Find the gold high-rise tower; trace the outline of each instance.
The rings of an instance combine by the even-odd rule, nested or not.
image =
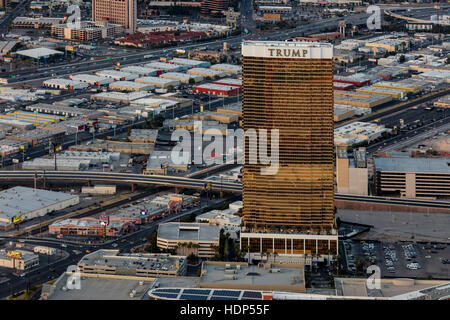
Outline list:
[[[261,175],[261,168],[269,166],[259,163],[249,163],[249,139],[245,143],[245,162],[243,166],[243,225],[246,229],[241,234],[241,251],[252,253],[275,252],[279,254],[311,254],[332,255],[337,254],[337,235],[334,227],[333,118],[333,47],[329,44],[294,42],[255,42],[249,41],[243,43],[242,51],[243,79],[243,127],[246,132],[250,129],[266,129],[268,133],[273,129],[279,129],[279,167],[277,173],[270,175]],[[272,139],[269,134],[268,144]]]

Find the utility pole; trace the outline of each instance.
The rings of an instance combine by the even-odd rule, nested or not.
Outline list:
[[[56,157],[57,151],[56,152],[57,148],[58,145],[56,141],[52,141],[52,145],[54,156],[54,170],[57,171],[57,155]]]

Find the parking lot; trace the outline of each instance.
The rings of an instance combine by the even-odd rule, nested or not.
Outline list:
[[[436,279],[450,278],[450,246],[446,244],[418,243],[408,242],[386,242],[343,240],[345,255],[343,258],[344,267],[351,273],[355,273],[358,269],[358,265],[365,265],[364,270],[370,265],[374,264],[381,267],[381,277],[397,277],[420,278],[427,279],[431,278]]]

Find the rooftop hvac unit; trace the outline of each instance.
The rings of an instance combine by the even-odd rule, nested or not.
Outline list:
[[[280,273],[280,269],[276,268],[273,268],[268,271],[271,273]]]
[[[225,269],[225,274],[235,274],[236,272],[236,270],[231,269],[227,269],[226,271]]]
[[[224,276],[225,281],[226,280],[237,280],[237,276],[236,275],[226,274]]]

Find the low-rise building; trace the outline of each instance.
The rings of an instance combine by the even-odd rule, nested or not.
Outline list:
[[[240,87],[222,85],[214,84],[203,84],[193,87],[194,93],[203,93],[211,95],[222,96],[234,96],[239,94],[240,92]]]
[[[199,75],[205,77],[206,79],[210,78],[208,79],[222,78],[228,75],[228,73],[220,70],[218,70],[207,68],[192,68],[187,71],[187,73],[194,75]]]
[[[137,82],[147,84],[151,84],[159,88],[166,88],[179,86],[182,82],[178,80],[168,79],[157,77],[142,77],[135,80],[135,82]]]
[[[190,159],[185,163],[175,163],[172,158],[172,151],[160,150],[156,150],[150,153],[147,165],[148,166],[144,169],[143,174],[148,175],[165,175],[169,173],[185,173],[188,169],[188,163],[190,163]]]
[[[139,76],[138,74],[125,72],[114,70],[103,70],[102,71],[98,71],[94,74],[102,77],[108,77],[113,79],[117,81],[134,80],[140,77]]]
[[[42,217],[51,212],[61,210],[79,203],[79,196],[64,193],[18,186],[10,189],[5,190],[0,192],[0,227],[7,228],[11,227],[13,224],[33,219],[38,217]]]
[[[335,104],[371,109],[378,106],[388,103],[392,101],[392,96],[384,94],[372,93],[355,92],[341,91],[334,91],[334,102]]]
[[[160,75],[160,78],[170,79],[179,81],[186,84],[192,83],[190,82],[196,83],[200,82],[204,80],[204,77],[199,75],[192,75],[184,73],[176,72],[167,72],[169,73],[164,73]]]
[[[164,62],[159,62],[158,61],[154,62],[148,63],[144,65],[145,67],[155,69],[164,72],[182,72],[187,70],[187,67],[180,65],[172,64]]]
[[[207,61],[202,61],[190,59],[179,58],[175,58],[171,60],[171,62],[177,65],[181,65],[187,68],[207,68],[211,66],[211,63]]]
[[[111,221],[106,225],[104,225],[102,220],[91,218],[83,218],[79,219],[65,219],[55,222],[48,227],[48,232],[53,235],[86,236],[94,236],[103,237],[101,236],[116,237],[122,235],[133,229],[133,224],[126,221]]]
[[[151,68],[138,66],[128,66],[120,69],[120,71],[128,73],[132,73],[136,74],[140,77],[145,76],[157,76],[158,74],[158,69]]]
[[[103,275],[123,275],[143,277],[173,277],[185,275],[187,268],[185,256],[174,256],[167,254],[155,254],[149,253],[143,254],[123,253],[119,253],[119,250],[106,250],[102,249],[86,255],[81,259],[77,265],[81,273]]]
[[[354,151],[354,157],[349,159],[346,148],[337,148],[336,165],[336,174],[337,192],[340,193],[345,194],[368,195],[368,171],[366,155],[366,148],[360,148]]]
[[[65,90],[77,90],[84,89],[88,88],[88,84],[84,82],[72,80],[57,78],[55,79],[51,79],[45,80],[42,84],[43,87],[56,89]]]
[[[450,195],[450,180],[449,159],[443,158],[409,158],[390,156],[392,157],[374,157],[376,189],[379,195],[397,195],[408,198],[448,198]]]
[[[109,88],[113,90],[120,91],[143,91],[147,92],[152,90],[156,87],[155,86],[151,84],[140,83],[131,81],[118,81],[109,84]]]
[[[110,77],[106,77],[88,74],[76,74],[74,75],[70,75],[69,78],[70,79],[74,81],[84,82],[90,85],[97,85],[97,86],[109,84],[114,82],[114,79]]]
[[[334,141],[336,146],[349,146],[366,142],[368,143],[380,137],[384,134],[390,133],[392,130],[387,128],[382,125],[378,125],[373,123],[360,122],[356,121],[334,129]]]
[[[53,24],[51,27],[51,33],[54,37],[67,40],[87,42],[100,41],[98,40],[109,38],[113,38],[124,33],[125,31],[122,25],[114,24],[110,23],[107,21],[99,21],[95,22],[89,21],[79,21],[79,24]]]
[[[236,74],[240,74],[242,71],[242,67],[237,65],[227,64],[216,64],[209,67],[212,69],[222,71],[229,73]]]
[[[158,129],[132,129],[128,138],[129,140],[133,142],[144,143],[156,143],[156,142],[158,135]]]
[[[39,256],[31,252],[22,250],[7,251],[3,249],[0,252],[0,267],[24,271],[28,270],[39,265]]]
[[[211,225],[199,223],[182,223],[172,222],[170,223],[164,223],[159,225],[158,229],[157,244],[159,248],[164,249],[173,250],[182,245],[192,243],[194,246],[196,255],[201,258],[212,258],[215,253],[211,246],[219,246],[219,227]]]
[[[111,195],[116,194],[116,185],[97,185],[93,186],[83,186],[81,191],[83,194],[100,195]]]

